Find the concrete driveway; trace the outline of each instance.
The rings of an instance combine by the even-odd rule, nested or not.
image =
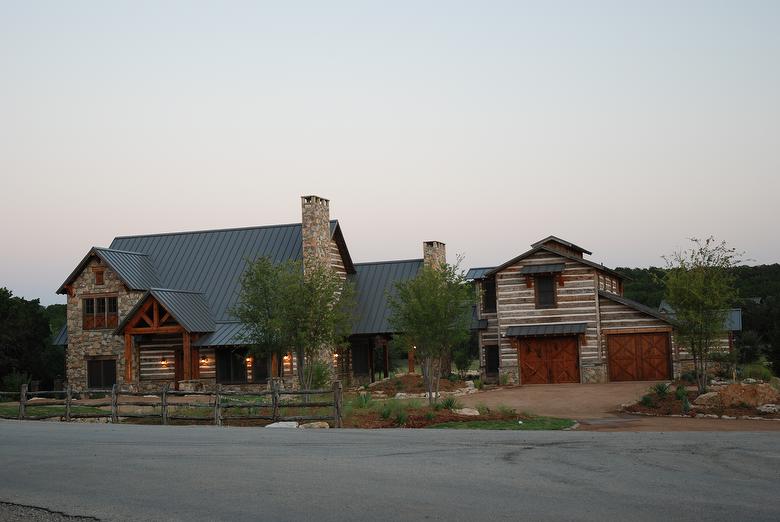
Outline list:
[[[485,405],[490,408],[502,405],[509,406],[520,412],[527,412],[539,415],[579,419],[587,419],[611,417],[616,416],[621,404],[635,402],[641,398],[655,382],[623,382],[621,383],[595,384],[574,384],[530,385],[511,387],[503,387],[474,394],[463,398],[461,402],[468,406]]]

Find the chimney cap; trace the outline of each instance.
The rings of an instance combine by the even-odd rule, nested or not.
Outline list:
[[[446,243],[439,241],[434,240],[430,241],[424,241],[424,244],[427,245],[431,246],[440,245],[444,246],[445,244]]]
[[[322,196],[312,195],[304,195],[300,198],[306,202],[323,202],[328,203],[329,199],[321,197]]]

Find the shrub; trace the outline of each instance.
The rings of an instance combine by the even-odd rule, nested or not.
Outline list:
[[[331,374],[331,370],[329,365],[321,361],[315,360],[308,364],[305,371],[307,375],[311,375],[311,386],[313,390],[325,389],[330,381]]]
[[[461,379],[465,379],[467,373],[470,368],[473,359],[470,353],[468,346],[465,346],[458,349],[453,352],[453,361],[456,368]]]
[[[475,406],[480,415],[486,415],[490,413],[490,409],[485,405],[483,404],[479,404]]]
[[[397,412],[396,411],[395,420],[395,424],[399,426],[405,426],[408,420],[408,415],[406,411],[401,410]]]
[[[770,381],[773,375],[770,369],[761,363],[757,363],[753,364],[747,364],[739,366],[737,370],[738,376],[742,379],[751,378],[764,381]]]
[[[509,383],[509,374],[503,373],[505,374],[501,374],[499,378],[499,381],[501,385],[508,385]]]
[[[409,409],[418,409],[422,407],[422,405],[421,401],[416,399],[411,399],[413,400],[409,400],[406,404],[406,408]]]
[[[429,411],[427,412],[426,412],[424,416],[426,420],[430,421],[434,420],[435,416],[435,415],[433,412]]]
[[[372,398],[370,394],[360,394],[353,400],[353,407],[360,409],[364,409],[369,408],[372,404]]]
[[[641,405],[648,408],[654,408],[656,404],[652,396],[650,395],[645,395],[641,398],[640,403]]]
[[[458,376],[456,374],[452,373],[451,373],[446,377],[448,381],[452,382],[456,382],[458,380]]]
[[[441,401],[442,407],[449,410],[453,410],[461,407],[459,403],[455,398],[450,396],[451,397],[446,397]]]
[[[682,400],[687,397],[687,391],[685,387],[683,386],[677,386],[675,393],[675,395],[678,400]]]
[[[687,396],[687,395],[683,397],[682,402],[682,412],[685,414],[689,413],[691,409],[691,405]]]
[[[696,376],[694,372],[689,371],[683,373],[680,378],[683,382],[685,382],[689,384],[695,384],[696,382]]]
[[[484,384],[481,379],[474,379],[474,385],[476,389],[481,390],[484,388]]]
[[[381,418],[387,420],[385,419],[389,419],[393,411],[392,405],[387,402],[385,402],[382,406],[379,413]]]
[[[515,415],[517,414],[515,409],[504,405],[499,405],[496,409],[501,415],[508,416]]]
[[[657,383],[650,388],[650,391],[655,393],[659,398],[663,399],[668,395],[669,391],[669,384],[665,383]]]
[[[2,380],[2,390],[9,392],[20,392],[20,387],[24,384],[30,385],[31,380],[29,375],[25,373],[19,373],[14,371],[14,372],[4,376]]]
[[[396,389],[397,390],[399,390],[403,388],[403,381],[400,379],[396,378],[393,382]]]

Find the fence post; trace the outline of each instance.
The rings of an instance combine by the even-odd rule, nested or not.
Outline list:
[[[66,386],[65,407],[65,421],[70,423],[71,419],[72,394],[72,389],[70,385]]]
[[[220,389],[221,385],[217,384],[215,393],[214,412],[214,426],[222,426],[221,401]]]
[[[342,386],[341,381],[337,380],[333,382],[334,415],[334,427],[338,428],[342,428]]]
[[[111,423],[118,423],[118,403],[117,384],[112,385],[111,400]]]
[[[20,388],[19,411],[19,420],[23,420],[25,418],[27,397],[27,393],[28,385],[23,383]]]
[[[168,421],[168,412],[167,410],[168,406],[167,401],[168,383],[164,383],[161,393],[161,425],[167,425]]]
[[[274,378],[271,382],[272,400],[272,422],[276,422],[279,416],[279,384],[278,380]]]

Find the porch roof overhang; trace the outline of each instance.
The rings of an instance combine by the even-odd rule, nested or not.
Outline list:
[[[510,326],[507,330],[506,337],[526,337],[549,336],[576,335],[585,333],[587,327],[587,323],[552,323],[550,324],[544,324],[524,325]]]
[[[164,308],[183,330],[192,333],[206,333],[213,332],[216,327],[204,295],[198,292],[156,288],[152,288],[145,293],[114,331],[115,336],[122,334],[125,330],[140,314],[144,313],[145,306],[151,298]],[[159,324],[149,325],[155,329],[165,328]]]
[[[528,265],[523,267],[520,272],[523,275],[532,275],[543,274],[560,273],[564,271],[565,267],[565,263],[558,263],[556,264]]]

